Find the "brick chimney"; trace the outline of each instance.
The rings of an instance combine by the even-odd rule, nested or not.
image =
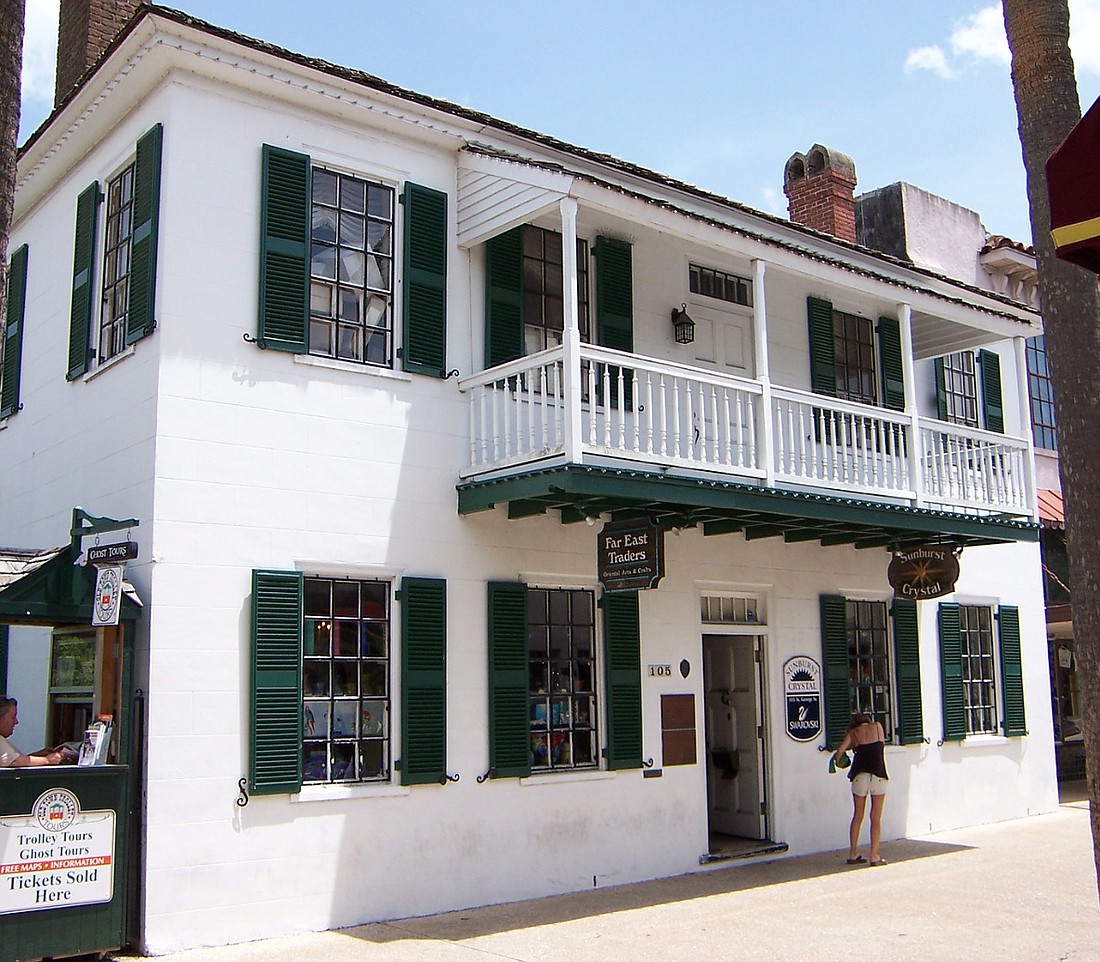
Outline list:
[[[79,82],[90,67],[97,61],[145,0],[62,0],[60,8],[54,106],[59,105]]]
[[[788,199],[789,216],[791,221],[853,243],[857,242],[854,191],[857,181],[854,162],[847,156],[816,143],[806,155],[795,153],[787,161],[784,174],[784,191]]]

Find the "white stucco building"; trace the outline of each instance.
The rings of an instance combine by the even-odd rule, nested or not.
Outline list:
[[[504,122],[153,7],[143,11],[20,153],[0,433],[0,545],[27,550],[66,542],[74,505],[98,518],[127,519],[140,552],[125,571],[143,605],[120,638],[117,715],[131,733],[117,756],[133,795],[125,935],[150,953],[335,927],[727,866],[733,854],[771,858],[840,848],[851,811],[846,782],[827,773],[825,753],[856,709],[871,711],[890,732],[886,839],[1050,811],[1057,805],[1023,341],[1041,330],[1035,307]],[[629,524],[664,551],[660,583],[638,592],[602,588],[597,538]],[[0,620],[8,619],[8,689],[40,686],[61,632],[6,599],[0,579]],[[886,575],[894,549],[961,550],[956,590],[936,599],[897,598]],[[793,190],[837,169],[826,149],[787,168]],[[790,659],[813,662],[800,695],[784,683]],[[24,719],[27,740],[53,732],[48,714]],[[640,548],[611,563],[656,565]],[[56,909],[0,920],[41,925]],[[92,711],[110,701],[97,672]]]

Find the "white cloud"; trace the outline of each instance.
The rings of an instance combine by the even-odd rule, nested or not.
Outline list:
[[[910,50],[905,63],[905,73],[910,73],[916,70],[928,70],[946,79],[950,79],[954,74],[942,49],[937,45]]]
[[[965,64],[976,61],[990,61],[1007,67],[1010,63],[1010,54],[1006,38],[1001,3],[995,3],[984,7],[956,22],[946,42],[951,52],[950,59],[939,44],[909,51],[904,66],[907,73],[917,70],[927,70],[945,79],[959,77]],[[1071,37],[1070,46],[1078,72],[1100,73],[1100,0],[1069,0]]]
[[[22,77],[23,99],[53,101],[59,8],[60,0],[26,0],[26,17]]]

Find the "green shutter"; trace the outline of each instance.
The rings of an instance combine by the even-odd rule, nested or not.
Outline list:
[[[252,734],[250,758],[250,792],[255,795],[296,792],[301,788],[302,764],[301,656],[303,578],[299,572],[254,570],[252,574]]]
[[[447,634],[446,581],[438,579],[404,578],[401,587],[401,599],[403,604],[402,661],[402,694],[401,783],[407,785],[446,781],[446,642]]]
[[[637,591],[606,594],[603,599],[607,730],[607,766],[609,770],[640,768],[642,763],[642,728],[639,600]]]
[[[896,318],[880,317],[878,323],[878,344],[882,383],[882,395],[884,406],[890,410],[903,411],[905,407],[905,391],[900,322]]]
[[[1004,418],[999,356],[992,351],[980,350],[978,354],[978,360],[981,371],[981,391],[983,414],[983,423],[986,430],[1004,434]]]
[[[258,338],[260,346],[295,353],[304,353],[308,350],[310,202],[311,169],[309,156],[268,145],[263,145]]]
[[[162,124],[156,124],[137,141],[134,177],[133,221],[126,338],[126,343],[131,344],[151,334],[155,327],[155,302],[162,145]]]
[[[72,380],[84,374],[88,369],[90,348],[90,330],[93,313],[94,261],[97,228],[96,224],[99,205],[103,198],[97,182],[93,182],[79,196],[77,202],[71,300],[67,379]]]
[[[447,197],[446,193],[406,182],[403,199],[405,215],[404,252],[403,340],[402,365],[405,370],[437,377],[446,377],[446,333]]]
[[[898,715],[897,732],[901,744],[916,744],[924,741],[921,682],[920,675],[917,606],[915,601],[908,599],[895,599],[892,605]]]
[[[832,304],[827,301],[811,296],[807,298],[807,308],[810,362],[811,390],[815,393],[836,397],[836,380],[835,347]]]
[[[936,357],[934,361],[936,392],[937,418],[942,421],[948,421],[948,406],[946,382],[946,369],[944,357]]]
[[[531,774],[531,761],[529,719],[527,631],[526,626],[526,585],[514,582],[489,582],[488,587],[489,726],[489,762],[491,777],[522,777]]]
[[[596,302],[598,343],[602,345],[623,352],[633,352],[632,251],[630,243],[601,235],[597,237],[594,252],[597,265]]]
[[[22,245],[12,255],[8,270],[6,316],[3,351],[3,365],[0,374],[0,419],[6,418],[18,412],[21,406],[19,399],[20,393],[21,364],[26,292],[28,249],[26,245]]]
[[[522,356],[524,352],[523,295],[523,278],[522,227],[518,227],[492,238],[486,244],[486,308],[485,365],[490,368]]]
[[[1001,605],[998,612],[1003,711],[1003,731],[1006,736],[1021,736],[1027,734],[1024,704],[1020,626],[1018,607]]]
[[[820,595],[820,624],[821,628],[825,707],[825,735],[827,747],[836,748],[842,741],[851,719],[851,697],[849,651],[847,624],[847,602],[843,596]]]
[[[962,651],[960,609],[958,603],[940,603],[939,608],[939,630],[943,726],[943,741],[955,741],[965,739],[967,732],[967,725],[962,664]]]

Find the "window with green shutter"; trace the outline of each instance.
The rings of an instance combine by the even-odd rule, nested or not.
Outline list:
[[[447,623],[446,582],[440,579],[404,578],[401,585],[400,598],[402,605],[402,715],[401,782],[406,785],[446,781],[446,699]]]
[[[1001,605],[998,610],[998,618],[1003,710],[1003,733],[1007,736],[1022,736],[1027,734],[1022,675],[1022,661],[1019,611],[1016,606]]]
[[[892,607],[897,703],[897,728],[899,743],[904,744],[915,744],[924,741],[917,608],[917,603],[911,599],[894,599]]]
[[[810,372],[811,390],[815,393],[830,396],[837,396],[837,382],[832,304],[828,301],[811,296],[807,300],[807,311],[810,358]]]
[[[262,158],[259,318],[258,340],[262,347],[305,354],[308,343],[310,240],[310,158],[303,154],[264,144]],[[334,239],[337,226],[333,223],[330,228]]]
[[[252,574],[252,631],[251,716],[252,730],[249,779],[251,793],[257,795],[298,792],[302,781],[302,633],[303,579],[301,573],[290,571],[255,570]]]
[[[526,585],[515,582],[489,582],[488,589],[489,773],[493,777],[522,777],[530,774],[531,769],[526,608]]]
[[[967,719],[963,675],[962,640],[960,606],[956,603],[940,603],[938,611],[941,675],[942,712],[943,720],[943,741],[961,741],[967,735]]]
[[[598,343],[602,346],[629,353],[634,351],[633,326],[632,263],[632,249],[630,243],[601,235],[597,237],[594,252],[596,263],[596,327]],[[629,408],[632,404],[634,371],[628,368],[601,364],[595,374],[602,404],[605,389],[609,394],[607,402],[617,407],[622,396],[623,405]]]
[[[848,648],[847,615],[847,602],[843,596],[821,595],[820,600],[820,623],[822,642],[823,676],[826,745],[832,748],[837,747],[843,739],[851,718],[852,710]]]
[[[896,318],[879,317],[877,331],[882,387],[881,395],[885,407],[892,410],[903,411],[906,403],[902,353],[900,322]]]
[[[128,346],[151,334],[156,326],[155,313],[155,302],[162,150],[162,125],[156,124],[137,141],[133,178],[132,235],[130,250],[130,271],[125,341]]]
[[[22,347],[25,314],[28,250],[27,245],[22,245],[12,254],[8,269],[6,317],[4,335],[2,368],[0,372],[0,419],[7,418],[21,410],[20,390]]]
[[[607,731],[607,765],[610,770],[642,767],[642,728],[639,603],[638,592],[607,593],[603,598]]]
[[[981,372],[981,382],[983,423],[986,430],[999,433],[1004,433],[1004,418],[1002,388],[1000,370],[1000,360],[998,355],[991,351],[983,350],[978,352],[978,362]]]
[[[78,195],[77,203],[71,300],[67,379],[72,380],[82,375],[87,371],[90,359],[90,335],[93,312],[94,274],[94,259],[97,231],[97,211],[103,198],[98,182],[94,182]]]
[[[406,182],[403,198],[405,213],[403,326],[404,339],[402,353],[404,370],[440,377],[446,377],[447,277],[447,195],[442,192]]]

